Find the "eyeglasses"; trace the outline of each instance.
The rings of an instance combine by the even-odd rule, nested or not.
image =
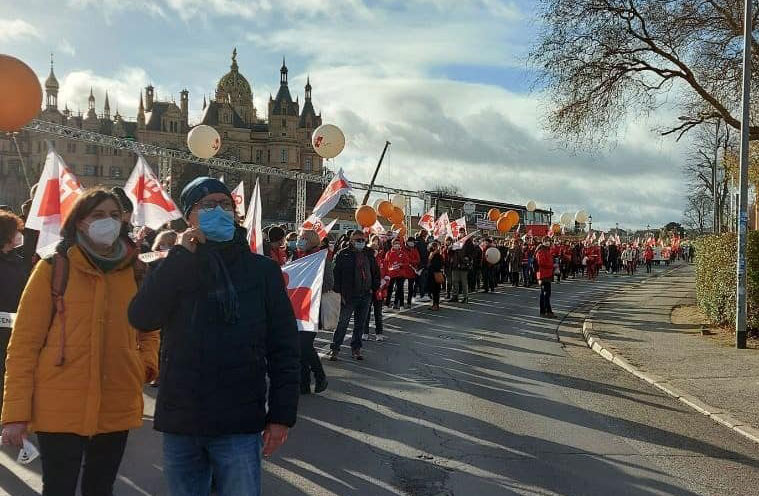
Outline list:
[[[235,205],[233,201],[229,199],[225,199],[223,200],[204,200],[198,203],[199,208],[203,210],[209,211],[214,209],[218,206],[227,211],[234,211]]]

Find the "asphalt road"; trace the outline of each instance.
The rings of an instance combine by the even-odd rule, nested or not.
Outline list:
[[[553,305],[558,321],[537,316],[538,289],[501,287],[496,294],[475,294],[468,304],[446,305],[440,313],[422,307],[390,316],[386,322],[388,342],[366,344],[364,362],[352,361],[347,347],[337,363],[324,361],[331,387],[324,394],[302,397],[299,419],[286,446],[265,465],[264,493],[268,495],[456,496],[547,495],[759,495],[759,447],[737,436],[588,351],[578,336],[583,313],[590,305],[630,282],[631,278],[603,276],[598,282],[570,281],[554,286]],[[167,495],[161,476],[160,436],[151,430],[152,391],[147,391],[146,426],[132,433],[115,492],[116,496]],[[7,450],[0,453],[0,495],[33,496],[40,489],[38,461],[27,470],[13,463]]]

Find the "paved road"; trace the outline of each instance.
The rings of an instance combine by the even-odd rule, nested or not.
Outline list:
[[[353,362],[346,352],[338,363],[325,362],[331,385],[327,393],[302,398],[298,424],[285,448],[265,466],[265,494],[281,496],[310,495],[414,496],[589,495],[753,495],[759,493],[759,448],[620,370],[586,349],[578,338],[583,310],[630,280],[625,277],[603,277],[599,282],[573,281],[554,286],[554,308],[561,321],[542,319],[536,315],[538,290],[503,288],[496,294],[475,294],[469,305],[449,307],[438,313],[419,308],[388,319],[389,342],[367,344],[365,362]],[[161,478],[160,442],[147,420],[145,428],[132,434],[115,495],[166,495]],[[39,488],[38,465],[26,473],[0,455],[0,490],[16,496],[33,496]]]

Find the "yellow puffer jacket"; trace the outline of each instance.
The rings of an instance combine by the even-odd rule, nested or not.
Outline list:
[[[54,306],[51,290],[53,265],[44,261],[37,264],[23,293],[8,349],[2,419],[2,423],[30,421],[29,430],[44,432],[73,433],[85,436],[130,429],[141,425],[143,410],[142,386],[157,375],[158,332],[139,333],[128,323],[127,308],[137,289],[131,260],[105,274],[90,263],[80,248],[75,246],[68,251],[69,273],[64,299],[65,313],[64,364],[58,365],[62,338],[60,317],[56,314],[50,326]]]

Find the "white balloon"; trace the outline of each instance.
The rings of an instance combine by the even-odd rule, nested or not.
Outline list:
[[[586,223],[588,221],[589,215],[585,210],[580,210],[576,213],[575,217],[575,221],[582,224]]]
[[[566,212],[561,215],[560,219],[560,223],[566,227],[570,227],[573,223],[574,219],[571,213],[567,212]]]
[[[316,153],[322,157],[328,159],[333,158],[340,154],[344,148],[345,144],[345,137],[343,133],[337,126],[330,124],[324,124],[316,129],[313,133],[312,138],[312,144]]]
[[[485,255],[487,262],[491,264],[497,264],[501,258],[501,254],[497,247],[491,247],[486,250]]]
[[[220,148],[221,144],[219,133],[212,127],[207,125],[198,125],[191,129],[187,137],[187,144],[190,151],[197,157],[203,159],[207,159],[216,155]]]
[[[527,211],[532,212],[533,212],[536,210],[537,206],[536,202],[532,200],[530,200],[529,202],[528,200],[526,207]]]
[[[393,196],[392,201],[391,203],[395,206],[402,209],[405,209],[406,203],[406,197],[401,194],[397,194]]]

